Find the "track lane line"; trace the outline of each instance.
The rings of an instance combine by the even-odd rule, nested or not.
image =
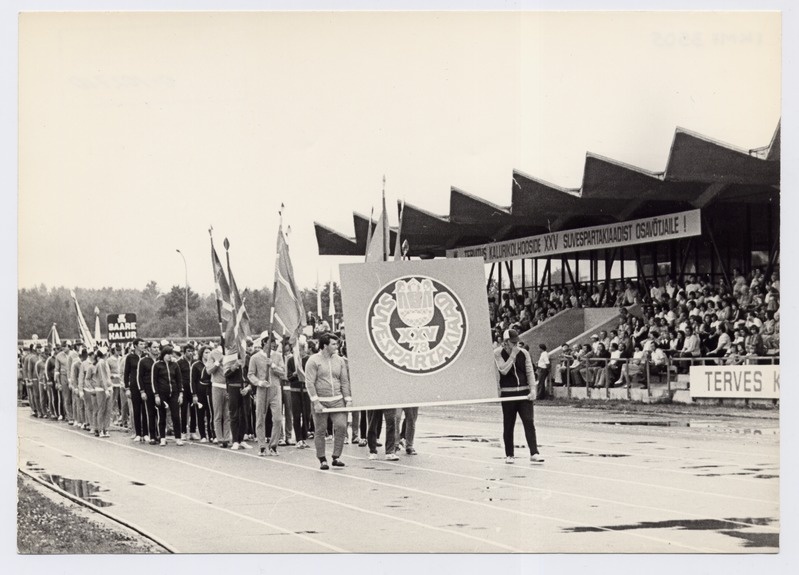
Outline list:
[[[189,496],[158,485],[148,481],[147,486],[173,496],[188,500],[198,505],[248,521],[253,522],[277,531],[294,536],[332,551],[349,554],[348,550],[335,546],[300,533],[295,532],[280,526],[218,506],[213,505]],[[22,437],[22,440],[50,449],[59,453],[69,455],[74,459],[94,466],[106,471],[120,476],[131,481],[136,481],[134,477],[103,465],[40,441]],[[113,445],[113,443],[106,443],[106,445]]]
[[[344,502],[321,497],[246,477],[228,473],[151,451],[113,442],[107,444],[182,464],[233,479],[240,480],[265,487],[276,489],[295,495],[330,504],[337,505],[355,511],[428,529],[449,534],[461,538],[465,538],[493,546],[511,552],[519,553],[524,551],[505,544],[465,533],[459,532],[409,519],[363,508]],[[187,446],[214,448],[222,453],[250,456],[246,453],[223,450],[211,444],[196,444],[186,443]],[[323,472],[320,470],[301,465],[275,461],[271,458],[272,462],[314,471]],[[87,439],[95,439],[76,430],[67,429],[66,431]],[[43,422],[35,422],[44,425],[48,425]],[[329,474],[333,476],[342,476],[337,474]],[[24,438],[32,442],[36,440]],[[265,461],[253,455],[260,461]]]

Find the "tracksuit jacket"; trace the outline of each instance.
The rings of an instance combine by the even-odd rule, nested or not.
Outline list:
[[[183,381],[181,371],[175,362],[162,360],[159,360],[153,363],[151,370],[151,386],[154,394],[162,394],[170,396],[174,393],[176,394],[183,391]]]
[[[305,368],[306,378],[306,385],[311,401],[320,401],[325,407],[331,407],[333,403],[343,400],[347,402],[351,402],[350,385],[348,371],[342,357],[338,355],[327,357],[322,351],[310,356]]]

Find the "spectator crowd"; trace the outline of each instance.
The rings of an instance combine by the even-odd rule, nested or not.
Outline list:
[[[573,308],[602,307],[620,307],[618,324],[592,335],[590,344],[561,345],[561,366],[553,373],[555,383],[565,384],[567,376],[571,385],[606,386],[626,385],[647,366],[656,372],[665,370],[670,363],[681,373],[688,371],[692,358],[714,358],[705,361],[730,365],[764,362],[779,355],[780,331],[780,281],[776,272],[767,277],[755,267],[748,276],[734,268],[731,283],[721,279],[715,284],[705,275],[690,274],[680,282],[673,277],[651,280],[645,286],[631,279],[623,283],[613,280],[604,296],[602,290],[579,285],[542,290],[536,299],[532,290],[522,296],[504,292],[500,301],[490,297],[489,303],[495,346],[502,342],[502,334],[509,329],[522,333],[546,321],[562,310]],[[629,313],[627,307],[640,304],[640,315]]]

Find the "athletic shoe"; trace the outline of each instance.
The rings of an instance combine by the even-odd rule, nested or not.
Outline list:
[[[259,451],[258,455],[262,457],[266,454],[266,449],[265,447],[261,447],[259,450]]]
[[[95,437],[100,437],[100,434],[99,430],[94,430],[94,432],[93,432]]]
[[[220,447],[224,448],[228,448],[229,444],[228,442],[224,441],[220,443],[219,442]]]
[[[516,461],[515,460],[514,456],[507,456],[505,462],[507,464],[512,464]]]
[[[307,437],[309,439],[313,439],[314,437],[314,433],[315,432],[312,431],[308,432]]]
[[[329,468],[329,467],[328,463],[324,460],[320,462],[320,469],[323,470],[328,470]]]
[[[328,443],[329,442],[333,440],[333,436],[331,435],[326,435],[325,439]]]
[[[345,463],[334,457],[332,460],[332,465],[335,467],[344,467],[345,465]]]
[[[284,439],[280,439],[278,443],[278,446],[284,446],[286,445],[286,441]]]
[[[200,439],[200,443],[208,443],[208,439],[204,437]]]
[[[155,439],[151,439],[148,441],[149,445],[157,445],[158,443],[159,442]]]
[[[195,432],[190,435],[190,439],[196,440],[200,440],[201,438],[200,434],[196,432]]]
[[[243,440],[240,444],[241,447],[245,449],[252,449],[252,446],[244,441]]]
[[[359,436],[358,435],[354,435],[351,442],[354,445],[358,445],[360,440]]]
[[[378,458],[378,454],[374,453],[369,453],[368,458],[370,460],[377,460]]]
[[[349,444],[349,441],[347,437],[345,435],[344,441],[343,439],[343,444]],[[335,463],[334,464],[335,466]]]
[[[304,442],[306,441],[301,440],[296,444],[296,448],[299,449],[304,449],[310,447]]]
[[[231,449],[234,450],[238,450],[242,449],[241,444],[237,442],[233,442]]]
[[[399,457],[395,454],[397,453],[389,453],[391,454],[387,454],[385,458],[386,461],[398,461],[399,459]]]
[[[530,456],[530,461],[534,463],[542,463],[545,461],[543,457],[539,454],[534,454]]]
[[[161,438],[160,442],[160,446],[162,446],[162,447],[167,445],[167,441],[166,438]]]
[[[148,442],[150,441],[150,437],[147,435],[146,435],[142,438],[144,442]]]
[[[217,444],[218,442],[217,438],[215,437],[214,436],[211,440],[212,443]]]
[[[177,446],[182,446],[184,445],[184,441],[180,438],[178,438],[175,443],[176,443]]]
[[[417,454],[416,450],[412,447],[410,447],[406,449],[406,454],[409,455],[417,455]]]
[[[358,443],[359,448],[360,447],[367,446],[368,444],[367,440],[365,439],[360,439]]]
[[[106,432],[108,431],[103,431],[102,433],[101,431],[100,437],[105,438],[110,438],[110,435]]]
[[[286,446],[292,446],[296,445],[296,443],[290,440],[287,440],[286,442]]]
[[[74,420],[69,420],[68,423],[68,425],[74,425],[75,421],[74,423]]]
[[[61,415],[59,415],[57,419],[58,421],[62,421],[63,420],[63,416]]]
[[[132,436],[131,440],[135,442],[139,442],[143,439],[139,436],[137,435],[133,437]]]
[[[383,445],[379,440],[376,442],[376,446],[378,447],[382,447]]]
[[[399,445],[399,447],[404,448],[406,447],[406,442],[404,438],[401,438],[398,443]]]
[[[270,447],[268,451],[268,455],[271,456],[279,456],[279,454],[276,448]]]

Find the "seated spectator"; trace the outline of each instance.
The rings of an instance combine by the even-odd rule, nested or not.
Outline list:
[[[607,362],[605,360],[610,359],[610,353],[602,343],[598,343],[596,353],[590,358],[585,361],[584,366],[580,371],[580,373],[587,386],[599,387],[604,381],[604,369]]]

